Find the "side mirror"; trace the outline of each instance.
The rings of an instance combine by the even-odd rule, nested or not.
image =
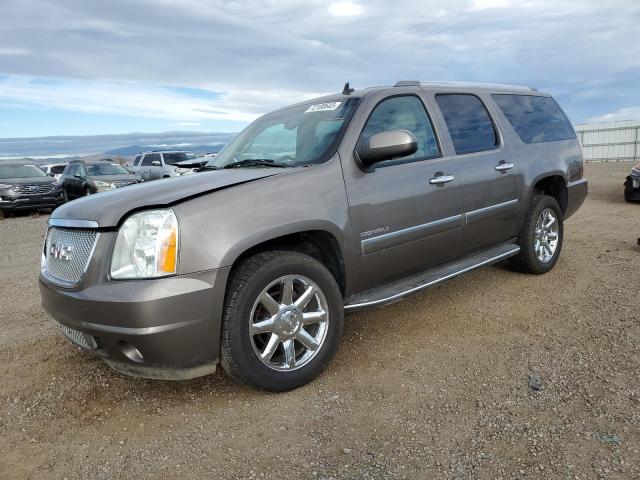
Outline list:
[[[368,145],[364,146],[358,153],[359,158],[364,165],[369,166],[379,162],[407,156],[411,155],[417,151],[417,140],[413,133],[406,130],[395,130],[381,132],[374,135],[369,139]]]
[[[152,166],[161,166],[161,162],[156,160],[154,161],[152,161]]]
[[[50,172],[49,174],[48,172],[48,176],[53,177],[55,177],[55,173],[54,172]]]

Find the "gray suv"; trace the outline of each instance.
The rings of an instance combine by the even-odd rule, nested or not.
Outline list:
[[[219,362],[233,378],[258,388],[279,392],[301,386],[321,373],[334,355],[341,335],[344,312],[384,306],[474,269],[507,259],[517,271],[543,275],[555,265],[563,243],[563,222],[581,206],[587,193],[581,148],[572,127],[551,96],[525,87],[404,82],[392,86],[353,90],[345,86],[343,92],[281,109],[257,119],[206,165],[204,173],[142,184],[76,201],[57,209],[50,219],[43,252],[40,284],[43,306],[62,326],[62,332],[75,344],[100,357],[122,373],[150,378],[181,379],[212,373]]]

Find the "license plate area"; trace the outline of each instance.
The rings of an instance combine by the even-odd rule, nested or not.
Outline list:
[[[90,335],[80,331],[76,330],[62,324],[60,327],[62,334],[73,343],[78,346],[85,349],[90,350],[96,350],[98,346],[96,341],[94,337]]]

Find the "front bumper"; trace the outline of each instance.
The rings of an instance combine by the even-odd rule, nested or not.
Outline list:
[[[220,325],[227,271],[215,270],[195,274],[158,279],[99,283],[75,290],[58,287],[45,276],[40,276],[40,290],[44,309],[59,323],[85,335],[87,342],[73,342],[85,350],[100,357],[117,370],[129,375],[149,378],[170,379],[186,379],[214,372],[219,357]]]
[[[571,182],[569,182],[567,186],[567,207],[564,213],[564,219],[568,218],[576,212],[582,205],[588,193],[588,183],[587,179],[582,179]]]
[[[28,210],[44,208],[55,208],[64,203],[64,200],[62,190],[58,190],[47,194],[39,195],[21,195],[17,196],[11,195],[0,195],[0,209],[5,211],[24,210]]]

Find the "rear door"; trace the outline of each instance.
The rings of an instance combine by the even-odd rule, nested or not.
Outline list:
[[[374,171],[364,171],[353,161],[354,153],[344,154],[343,165],[351,220],[355,235],[354,248],[361,253],[361,271],[355,288],[364,289],[454,258],[459,252],[461,215],[455,159],[443,157],[423,97],[415,93],[385,97],[382,93],[367,99],[367,104],[360,107],[368,118],[359,113],[359,121],[366,120],[360,131],[356,149],[376,133],[394,130],[409,130],[418,139],[418,151],[413,155],[377,164]]]
[[[434,98],[449,133],[450,146],[455,157],[462,197],[462,209],[464,220],[462,232],[462,253],[466,253],[509,240],[517,235],[518,221],[518,192],[512,151],[504,142],[497,125],[487,107],[487,102],[478,95],[463,93],[437,93]]]

